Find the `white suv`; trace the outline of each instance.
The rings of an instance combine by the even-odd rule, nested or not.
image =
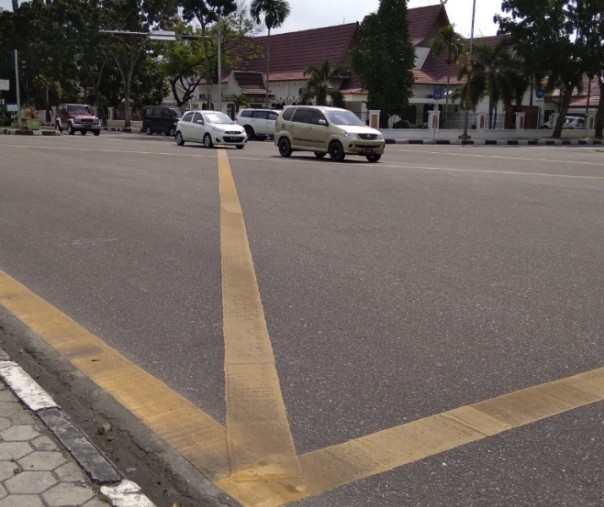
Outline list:
[[[262,140],[274,135],[275,126],[275,122],[280,112],[270,109],[241,109],[236,116],[236,122],[246,130],[247,135],[249,140],[257,139]]]
[[[343,161],[347,154],[365,156],[369,162],[376,162],[380,159],[385,147],[385,140],[381,132],[367,126],[353,113],[349,110],[331,107],[319,106],[292,106],[285,109],[276,121],[274,142],[282,157],[289,157],[295,150],[313,151],[317,158],[323,158],[328,152],[332,160]]]

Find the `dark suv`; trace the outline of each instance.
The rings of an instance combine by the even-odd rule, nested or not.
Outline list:
[[[159,106],[147,106],[144,110],[144,115],[142,127],[142,132],[146,132],[149,136],[155,132],[160,133],[164,133],[169,136],[174,137],[176,130],[176,126],[182,115],[180,111],[174,108]]]

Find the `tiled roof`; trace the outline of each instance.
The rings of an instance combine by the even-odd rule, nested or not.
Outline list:
[[[293,78],[303,78],[303,71],[310,65],[320,65],[324,60],[328,59],[333,67],[348,64],[348,51],[358,28],[358,23],[350,23],[336,26],[278,34],[270,36],[270,66],[271,80],[282,78],[286,76],[297,76]],[[266,61],[263,57],[247,62],[246,69],[261,72],[266,72]],[[266,47],[268,36],[254,38],[254,42],[263,48]]]
[[[350,51],[355,45],[359,23],[351,23],[334,26],[279,34],[270,36],[270,82],[305,80],[304,71],[309,65],[319,65],[325,60],[329,60],[332,66],[350,66]],[[435,37],[439,29],[450,22],[445,9],[442,5],[434,5],[409,9],[408,14],[410,38],[416,46],[429,47],[431,39]],[[452,85],[457,83],[457,65],[447,66],[445,51],[437,58],[429,55],[421,69],[413,70],[415,79],[417,84],[446,84],[447,72],[451,73],[450,81]],[[258,58],[243,58],[242,69],[264,74],[266,70],[266,61],[264,57],[268,36],[253,37]],[[343,81],[341,89],[344,91],[362,88],[357,76]],[[477,40],[493,44],[499,37],[488,37]]]

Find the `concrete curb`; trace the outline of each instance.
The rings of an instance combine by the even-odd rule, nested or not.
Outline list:
[[[18,364],[11,360],[4,351],[0,348],[0,376],[16,397],[38,417],[81,467],[94,484],[101,486],[101,492],[108,498],[112,507],[156,507],[143,493],[140,487],[131,481],[124,479],[120,473],[113,464],[92,442],[83,431],[74,425],[65,413],[56,403],[51,396],[24,371]]]

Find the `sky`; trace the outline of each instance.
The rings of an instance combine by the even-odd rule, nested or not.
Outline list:
[[[280,29],[271,31],[271,33],[280,33],[361,21],[366,15],[377,11],[379,4],[379,0],[288,0],[291,12]],[[476,1],[476,9],[474,33],[475,37],[495,35],[497,30],[497,25],[492,22],[493,15],[500,12],[501,0],[447,0],[446,9],[451,23],[455,25],[457,33],[469,38],[471,31],[471,26],[473,2]],[[432,5],[439,5],[441,0],[408,0],[408,9]]]
[[[379,4],[379,0],[288,0],[292,12],[281,28],[273,31],[272,33],[281,33],[362,21],[366,15],[377,11]],[[476,2],[475,28],[474,33],[476,37],[494,35],[498,27],[492,22],[493,14],[500,12],[501,0],[447,0],[446,7],[451,23],[455,25],[457,32],[466,37],[470,37],[473,1]],[[441,0],[408,0],[408,8],[412,8],[439,4]],[[11,10],[12,0],[0,0],[0,7]],[[245,0],[249,6],[251,0]]]

